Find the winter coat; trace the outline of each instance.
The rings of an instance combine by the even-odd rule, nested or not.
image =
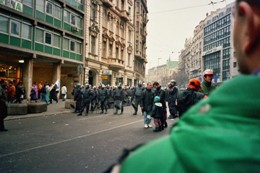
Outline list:
[[[201,91],[200,92],[204,93],[207,97],[216,87],[213,83],[209,83],[204,80],[203,80],[201,85],[202,85]]]
[[[179,92],[177,100],[178,104],[177,109],[179,112],[179,116],[180,116],[192,106],[198,102],[202,99],[203,99],[204,95],[203,93],[198,92],[193,89],[189,88],[185,89],[187,90],[181,91]]]
[[[159,119],[163,116],[163,108],[162,103],[158,102],[159,103],[154,103],[151,114],[151,117]]]
[[[143,91],[142,98],[140,104],[141,107],[143,107],[143,111],[148,111],[148,112],[152,111],[153,103],[154,105],[153,99],[154,101],[154,92],[151,90],[146,89]]]
[[[168,172],[185,173],[183,172],[218,173],[222,172],[229,173],[247,173],[245,172],[255,173],[260,172],[260,117],[260,94],[259,90],[260,76],[241,75],[223,84],[217,89],[206,99],[204,99],[187,111],[179,121],[174,126],[170,134],[164,137],[151,142],[131,153],[121,166],[121,173],[146,172]]]

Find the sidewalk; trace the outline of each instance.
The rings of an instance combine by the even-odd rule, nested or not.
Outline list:
[[[32,114],[20,115],[11,115],[6,117],[5,120],[5,121],[18,119],[22,119],[34,117],[43,116],[53,115],[65,113],[69,113],[73,111],[72,109],[65,109],[65,101],[59,100],[59,102],[58,103],[54,102],[53,103],[48,105],[47,110],[46,112]]]

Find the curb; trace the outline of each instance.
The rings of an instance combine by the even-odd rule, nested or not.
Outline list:
[[[19,119],[23,119],[34,118],[42,116],[49,116],[61,114],[67,113],[71,113],[71,110],[67,110],[69,111],[54,112],[49,113],[47,112],[46,112],[35,114],[17,115],[13,115],[15,116],[11,115],[6,117],[5,121],[15,120]]]

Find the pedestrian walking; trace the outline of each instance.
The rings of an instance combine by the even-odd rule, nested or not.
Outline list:
[[[144,116],[144,128],[150,128],[152,127],[151,122],[151,115],[154,103],[154,93],[152,89],[152,85],[151,82],[148,82],[146,87],[143,92],[141,101],[140,105]]]
[[[154,120],[154,123],[155,127],[153,131],[154,132],[158,132],[164,129],[163,125],[162,118],[164,113],[163,106],[161,102],[160,103],[160,98],[159,96],[155,96],[154,99],[154,104],[152,109],[151,116]]]
[[[138,109],[138,104],[139,106],[142,98],[142,94],[144,89],[143,87],[143,83],[141,81],[137,84],[139,85],[133,89],[133,94],[131,99],[132,105],[134,109],[134,111],[133,115],[137,115]]]
[[[168,118],[170,119],[174,119],[178,117],[177,114],[177,107],[176,102],[178,93],[178,89],[176,85],[176,81],[175,80],[171,80],[169,85],[168,86],[167,92],[168,96],[168,102],[169,112],[170,114]]]
[[[61,89],[62,97],[62,101],[65,101],[67,97],[67,88],[64,84]]]
[[[35,81],[34,84],[33,83],[32,88],[30,92],[30,100],[33,101],[37,102],[38,98],[38,89],[37,84]]]
[[[163,116],[161,117],[161,121],[162,125],[161,130],[165,130],[163,129],[168,127],[168,125],[166,120],[167,118],[167,113],[166,100],[165,102],[166,95],[165,91],[161,88],[161,86],[158,82],[154,82],[153,85],[153,87],[156,89],[154,90],[155,96],[159,96],[160,98],[160,103],[162,104],[163,110]]]

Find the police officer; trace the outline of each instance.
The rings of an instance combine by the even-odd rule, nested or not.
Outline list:
[[[85,87],[82,91],[81,89],[82,98],[83,98],[81,109],[79,114],[77,115],[81,116],[83,111],[84,111],[85,107],[86,109],[86,116],[88,115],[89,111],[90,103],[93,97],[93,92],[91,90],[89,85],[87,83]]]
[[[121,83],[120,83],[117,88],[113,91],[113,95],[114,103],[115,110],[114,114],[117,114],[119,109],[120,111],[121,109],[121,113],[119,114],[123,114],[123,110],[124,110],[123,106],[123,102],[125,97],[125,94],[122,88],[122,87]]]
[[[98,97],[101,104],[101,110],[100,114],[107,113],[107,105],[108,97],[108,93],[104,85],[102,84],[98,90]]]
[[[76,104],[75,113],[80,112],[81,108],[82,101],[81,86],[79,82],[74,89],[73,91],[74,99],[76,102]]]

